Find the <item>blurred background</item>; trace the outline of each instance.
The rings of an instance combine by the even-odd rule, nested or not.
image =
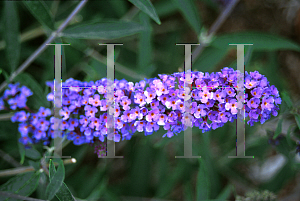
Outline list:
[[[236,68],[236,47],[227,45],[231,43],[254,43],[245,48],[246,71],[257,71],[266,76],[270,84],[277,87],[283,100],[278,117],[273,117],[262,125],[258,122],[252,127],[246,124],[246,155],[255,157],[251,159],[235,159],[227,157],[235,155],[236,123],[228,123],[221,128],[204,133],[193,127],[193,155],[203,159],[174,159],[183,154],[183,132],[169,139],[161,137],[166,132],[162,129],[149,136],[137,132],[130,141],[122,141],[116,144],[116,155],[125,157],[121,159],[99,159],[90,145],[75,146],[70,142],[63,150],[63,155],[76,157],[77,163],[65,165],[65,182],[72,193],[79,200],[182,200],[247,200],[264,200],[256,197],[277,196],[274,200],[291,201],[300,200],[300,159],[297,144],[300,138],[300,78],[300,0],[240,0],[232,9],[222,25],[207,38],[212,26],[232,1],[228,0],[155,0],[151,1],[102,0],[94,1],[90,0],[71,21],[69,25],[55,40],[56,43],[67,43],[72,45],[63,47],[62,82],[71,77],[83,81],[96,81],[106,76],[106,47],[97,45],[101,43],[120,43],[124,45],[115,47],[115,78],[135,82],[145,78],[158,77],[158,74],[170,74],[184,70],[184,47],[175,45],[181,43],[204,44],[199,55],[193,57],[193,70],[204,72],[216,72],[225,67]],[[0,82],[5,81],[64,21],[79,3],[78,1],[55,1],[10,2],[0,1],[1,18],[0,23]],[[42,106],[51,107],[45,98],[49,91],[44,82],[54,79],[54,47],[48,47],[45,51],[37,57],[31,65],[14,80],[31,88],[35,95],[30,99],[35,110]],[[19,134],[16,123],[12,123],[9,119],[0,118],[0,137],[1,149],[0,170],[4,170],[20,166],[21,159],[18,142]],[[45,150],[42,144],[36,144],[37,157],[27,152],[23,166],[38,164]],[[45,199],[45,190],[49,182],[44,172],[35,191],[29,197]],[[13,177],[1,175],[0,185]],[[146,9],[135,7],[144,1]],[[0,116],[7,114],[1,110]],[[194,53],[197,46],[193,46]]]

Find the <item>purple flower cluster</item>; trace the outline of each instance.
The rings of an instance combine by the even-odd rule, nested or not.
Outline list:
[[[228,121],[232,122],[240,116],[250,117],[247,122],[250,126],[259,121],[263,123],[272,116],[277,116],[281,100],[278,91],[274,86],[270,86],[266,78],[257,71],[243,74],[231,68],[224,67],[220,72],[214,73],[190,72],[186,74],[182,72],[169,75],[161,74],[158,78],[146,79],[136,83],[116,79],[113,84],[114,89],[114,106],[112,101],[107,99],[107,91],[111,84],[107,85],[108,80],[104,78],[95,82],[82,82],[71,78],[62,84],[62,108],[60,112],[62,119],[61,129],[64,135],[76,145],[98,141],[103,142],[105,138],[112,139],[107,128],[108,113],[113,107],[114,117],[115,130],[112,134],[116,142],[124,139],[129,140],[136,131],[149,135],[163,127],[166,132],[163,136],[171,137],[189,127],[196,126],[204,132],[221,127]],[[22,135],[21,142],[25,144],[41,140],[48,142],[50,138],[54,138],[54,132],[56,119],[52,117],[47,120],[51,113],[49,109],[41,108],[37,114],[19,113],[14,120],[21,122],[19,129]],[[53,82],[47,82],[48,86],[52,87],[52,92],[47,95],[48,102],[54,100],[53,89]],[[239,81],[242,77],[246,78],[244,82]]]
[[[44,145],[48,145],[50,143],[50,139],[55,137],[52,135],[54,134],[53,129],[51,129],[50,121],[46,119],[51,116],[51,110],[47,108],[41,107],[37,113],[27,113],[24,111],[16,112],[14,116],[11,119],[12,122],[20,122],[18,129],[21,135],[20,142],[25,145],[30,144],[34,144],[39,142],[42,141]]]
[[[19,107],[19,109],[26,108],[26,106],[27,98],[33,94],[30,89],[25,86],[20,87],[19,85],[21,84],[17,83],[15,84],[10,84],[8,85],[8,89],[5,90],[4,93],[3,97],[0,98],[0,110],[17,110]]]

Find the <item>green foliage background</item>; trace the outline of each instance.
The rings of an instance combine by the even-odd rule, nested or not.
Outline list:
[[[116,142],[116,155],[123,155],[124,159],[98,159],[90,145],[76,146],[71,143],[67,144],[63,150],[63,155],[76,158],[76,163],[63,166],[60,160],[53,161],[61,164],[55,168],[52,161],[44,161],[42,157],[50,153],[40,144],[36,145],[32,151],[26,150],[18,143],[19,135],[16,124],[7,119],[0,120],[0,135],[1,151],[0,170],[14,168],[13,163],[3,157],[7,153],[23,166],[33,166],[37,171],[13,176],[0,176],[0,191],[7,191],[40,199],[65,200],[73,200],[72,195],[79,200],[146,200],[152,198],[156,200],[235,200],[236,195],[243,195],[248,191],[256,190],[260,191],[269,190],[282,197],[287,196],[282,192],[298,178],[300,164],[295,159],[296,140],[299,140],[300,117],[299,105],[293,97],[295,93],[287,77],[282,76],[283,66],[279,64],[278,56],[281,51],[300,51],[300,44],[277,33],[276,26],[273,31],[247,30],[238,32],[216,33],[199,57],[193,60],[193,70],[205,72],[215,72],[226,66],[236,68],[235,47],[227,44],[232,43],[253,43],[253,46],[245,47],[247,72],[256,70],[267,77],[271,84],[277,87],[283,99],[279,115],[270,119],[267,125],[256,124],[253,128],[246,125],[246,156],[255,156],[255,159],[233,159],[227,157],[235,155],[236,128],[234,124],[227,124],[223,127],[203,134],[199,129],[193,129],[193,155],[201,156],[201,159],[174,159],[183,154],[183,133],[170,139],[162,138],[163,130],[148,136],[138,132],[130,141]],[[62,80],[72,77],[83,81],[98,80],[106,76],[106,48],[98,43],[120,43],[124,45],[115,47],[115,78],[135,82],[145,78],[151,78],[163,73],[169,74],[183,70],[184,54],[184,46],[176,46],[177,43],[202,43],[203,35],[224,8],[214,0],[101,0],[87,2],[83,9],[74,17],[69,26],[55,39],[55,43],[67,43],[71,46],[63,46],[63,57]],[[79,1],[0,1],[1,14],[0,29],[0,82],[5,81],[59,26],[75,8]],[[14,80],[31,88],[34,93],[27,104],[35,111],[41,106],[51,107],[45,98],[48,91],[45,82],[54,79],[54,48],[49,46],[31,65]],[[255,165],[262,166],[269,158],[279,154],[286,158],[286,163],[267,181],[261,182],[250,175],[250,167]],[[268,140],[280,136],[284,136],[279,146],[268,145]],[[44,172],[40,172],[41,164],[49,164],[50,177]],[[204,15],[201,11],[210,12],[211,19]],[[0,116],[8,113],[1,111]],[[2,195],[0,200],[6,200]]]

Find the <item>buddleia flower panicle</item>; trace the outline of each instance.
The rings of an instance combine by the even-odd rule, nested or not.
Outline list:
[[[162,137],[171,137],[190,127],[197,127],[204,132],[221,127],[228,122],[232,122],[239,117],[242,119],[247,118],[247,123],[252,127],[256,121],[262,124],[272,116],[277,116],[281,99],[275,86],[271,86],[265,77],[256,71],[244,74],[231,68],[225,67],[218,73],[187,72],[190,78],[185,81],[187,74],[180,72],[169,75],[159,74],[159,78],[146,79],[136,83],[120,80],[114,80],[114,100],[106,100],[108,88],[106,78],[93,82],[82,82],[71,78],[62,83],[62,108],[60,112],[62,120],[61,125],[62,135],[73,141],[77,145],[99,141],[103,142],[105,138],[113,139],[117,142],[121,140],[130,140],[134,132],[142,132],[146,135],[151,135],[162,127],[166,132]],[[49,109],[41,108],[37,113],[19,113],[11,120],[19,122],[19,130],[22,136],[20,140],[24,144],[42,141],[46,144],[54,137],[54,130],[60,125],[50,114]],[[114,107],[114,133],[108,133],[107,125],[109,107]],[[16,97],[18,90],[12,85],[4,97],[5,100],[8,96]],[[53,82],[46,83],[52,90],[47,96],[48,101],[54,101]],[[22,93],[29,94],[25,88]]]

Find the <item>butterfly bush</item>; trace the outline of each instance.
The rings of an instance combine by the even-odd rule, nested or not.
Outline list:
[[[0,110],[16,110],[18,109],[29,108],[26,106],[27,98],[33,94],[31,90],[25,86],[20,87],[20,84],[18,83],[14,84],[10,84],[8,85],[8,89],[6,89],[3,95],[0,99]]]
[[[115,80],[113,84],[105,78],[97,81],[83,82],[71,78],[62,83],[62,109],[60,110],[62,135],[77,145],[99,141],[103,142],[106,138],[117,142],[121,140],[130,140],[135,132],[142,132],[146,135],[150,135],[162,128],[167,132],[161,137],[171,137],[190,127],[197,127],[204,132],[221,127],[228,122],[232,122],[239,117],[242,119],[247,118],[247,124],[253,126],[255,122],[263,123],[272,116],[277,116],[281,99],[275,86],[270,86],[268,79],[257,71],[243,74],[231,68],[226,67],[216,73],[188,72],[189,76],[182,71],[171,75],[160,74],[158,78],[146,79],[135,83],[124,80]],[[20,123],[18,128],[21,135],[20,142],[26,145],[42,141],[46,146],[52,138],[56,138],[54,130],[58,127],[57,120],[51,113],[50,109],[42,107],[35,113],[22,111],[18,112],[12,117],[12,121]],[[108,111],[113,111],[115,132],[110,134],[107,128]],[[52,90],[47,96],[48,101],[54,101],[54,82],[46,82]],[[107,99],[107,91],[110,87],[114,87],[114,100]],[[17,98],[16,89],[9,89],[5,97],[14,93],[13,99]],[[11,100],[12,107],[18,107],[25,99],[19,98],[16,104]],[[25,94],[31,94],[23,88]]]

